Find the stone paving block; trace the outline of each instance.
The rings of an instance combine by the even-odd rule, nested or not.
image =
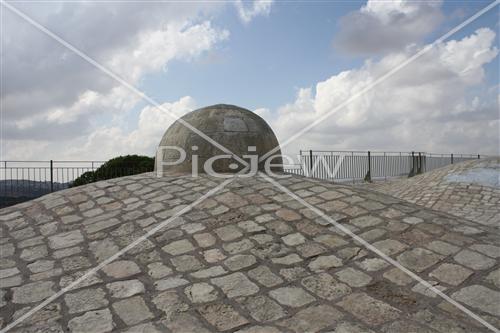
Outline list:
[[[270,291],[269,295],[280,303],[280,304],[292,307],[300,307],[309,303],[314,302],[315,298],[301,288],[295,287],[284,287],[276,289]]]
[[[491,272],[486,276],[485,280],[491,283],[500,289],[500,268]]]
[[[255,256],[251,255],[243,255],[240,254],[230,257],[224,261],[224,265],[230,270],[233,271],[237,271],[250,266],[254,265],[256,263],[256,259]]]
[[[366,216],[358,217],[351,220],[350,223],[351,223],[360,228],[363,228],[375,226],[380,224],[384,221],[380,218],[375,216],[368,215]]]
[[[309,263],[308,267],[311,271],[318,272],[327,270],[334,267],[338,267],[342,266],[342,260],[337,257],[333,255],[330,255],[326,256],[320,256],[314,259]]]
[[[471,249],[486,255],[492,258],[500,258],[500,247],[488,244],[475,244],[469,247]]]
[[[271,326],[250,326],[252,327],[247,327],[237,331],[234,333],[280,333],[282,332],[275,327]]]
[[[444,255],[450,255],[460,251],[460,247],[441,241],[437,240],[438,241],[433,241],[427,244],[426,247],[431,250],[439,254]]]
[[[188,284],[189,282],[188,280],[184,279],[179,276],[175,276],[173,277],[169,277],[165,279],[155,281],[154,285],[156,289],[161,291],[164,290],[175,288]]]
[[[404,267],[416,272],[421,272],[437,263],[443,259],[443,257],[428,250],[420,248],[413,248],[401,254],[397,257],[398,262],[404,266]]]
[[[345,310],[349,312],[368,325],[380,325],[396,319],[401,315],[401,311],[384,302],[375,299],[364,293],[357,293],[348,295],[337,304]]]
[[[385,239],[387,240],[383,240],[373,243],[372,245],[376,248],[381,251],[385,254],[389,256],[391,256],[400,252],[407,248],[408,246],[396,240],[390,239]]]
[[[236,311],[230,304],[217,303],[206,305],[199,308],[197,310],[207,321],[219,331],[224,331],[232,329],[247,324],[248,320]]]
[[[414,281],[411,277],[402,271],[398,268],[394,268],[389,270],[383,274],[383,277],[396,284],[400,286],[404,286]]]
[[[333,278],[330,274],[326,273],[314,274],[316,275],[309,276],[301,280],[301,284],[310,292],[321,298],[323,298],[331,301],[339,298],[351,293],[351,288],[347,285],[343,283],[340,283]]]
[[[295,246],[304,243],[306,240],[304,236],[302,234],[298,233],[293,233],[295,234],[290,234],[286,236],[282,237],[282,241],[288,246]]]
[[[175,317],[189,309],[190,305],[184,302],[175,291],[168,290],[170,291],[165,291],[153,297],[152,296],[152,301],[156,308],[164,313],[167,321],[167,327],[169,322],[173,321]]]
[[[128,325],[134,325],[139,323],[145,320],[150,319],[154,317],[145,303],[142,297],[136,296],[112,304],[113,308],[121,319]]]
[[[132,276],[141,272],[140,268],[136,263],[132,261],[123,260],[119,260],[111,263],[103,267],[101,270],[109,276],[115,278],[123,278],[127,277]]]
[[[62,233],[52,236],[48,237],[49,242],[49,246],[53,249],[59,249],[76,245],[84,241],[82,234],[79,230],[74,230],[68,232]]]
[[[279,276],[275,274],[266,266],[261,265],[247,272],[248,276],[262,285],[266,287],[272,287],[281,284],[283,281]]]
[[[402,332],[411,333],[434,333],[435,331],[428,327],[426,327],[415,322],[408,320],[400,320],[386,325],[385,324],[382,330],[383,333],[398,333]]]
[[[227,205],[232,208],[236,208],[241,207],[248,204],[248,201],[247,201],[240,196],[230,192],[227,192],[223,194],[215,197],[216,200],[222,203]]]
[[[187,313],[180,313],[174,317],[170,320],[163,321],[168,328],[173,333],[186,333],[190,332],[197,333],[210,333],[210,331],[202,324],[200,320],[193,316]]]
[[[303,261],[303,259],[295,253],[293,253],[282,257],[272,258],[271,261],[273,264],[280,265],[288,265],[286,266],[294,265],[298,263]]]
[[[190,273],[191,276],[198,279],[202,279],[212,277],[223,275],[227,273],[227,271],[221,266],[212,266],[212,267],[196,271],[197,272]]]
[[[242,236],[243,235],[241,231],[236,227],[232,225],[230,225],[215,229],[215,232],[219,238],[223,241],[230,241],[238,238]]]
[[[241,296],[246,296],[254,294],[259,291],[259,287],[249,280],[244,274],[238,272],[232,274],[220,277],[213,278],[209,281],[217,286],[230,298]]]
[[[189,255],[181,255],[176,257],[175,257],[170,260],[175,269],[180,272],[184,272],[198,270],[204,267],[204,266],[195,256]]]
[[[317,256],[327,251],[325,247],[317,243],[311,242],[307,242],[307,243],[297,246],[297,250],[301,256],[305,258],[309,258]]]
[[[29,283],[19,287],[13,288],[13,294],[12,299],[13,303],[22,304],[26,304],[41,301],[55,293],[54,288],[54,283],[50,281],[42,281],[38,282]]]
[[[480,285],[471,285],[463,288],[456,292],[451,295],[452,298],[465,304],[471,307],[490,314],[494,316],[500,317],[500,308],[498,305],[498,301],[500,298],[500,292],[490,289]]]
[[[69,313],[77,313],[84,312],[101,308],[108,305],[108,301],[105,297],[105,292],[100,288],[92,288],[88,289],[84,289],[73,293],[65,293],[64,298],[65,302],[68,308]]]
[[[361,287],[365,286],[371,282],[372,278],[368,275],[360,271],[350,267],[342,270],[335,273],[339,280],[347,284],[352,287]]]
[[[356,262],[356,266],[357,265],[364,270],[369,272],[378,271],[389,266],[390,264],[384,260],[379,258],[367,258],[360,262]]]
[[[437,294],[436,290],[442,292],[446,290],[447,288],[439,284],[439,282],[431,280],[427,280],[427,282],[433,287],[431,288],[420,283],[415,284],[415,286],[411,289],[412,291],[423,295],[428,297],[435,298],[436,298],[438,294]]]
[[[247,239],[241,239],[243,240],[233,242],[231,243],[227,243],[223,244],[223,248],[227,253],[231,254],[235,254],[246,251],[253,248],[254,244],[251,240]]]
[[[343,316],[341,312],[328,305],[317,305],[301,310],[288,319],[278,322],[278,325],[285,327],[296,333],[310,332],[312,333],[317,332],[328,327],[334,327],[335,325]]]
[[[494,266],[496,262],[492,259],[485,256],[479,253],[468,250],[462,250],[453,257],[455,261],[474,270],[482,270],[487,269]]]
[[[204,251],[203,254],[205,261],[207,261],[209,263],[214,263],[225,259],[226,257],[221,250],[217,249],[209,249],[211,250]]]
[[[207,283],[196,283],[187,287],[186,287],[184,291],[189,300],[194,303],[203,303],[213,301],[218,298],[218,293],[213,286]]]
[[[163,247],[162,248],[163,251],[171,255],[178,255],[193,251],[195,249],[193,245],[187,240],[183,239],[183,240],[174,241],[168,244]]]
[[[456,286],[460,284],[470,276],[474,273],[470,270],[459,265],[444,263],[431,272],[429,276],[436,278],[440,281],[451,285]]]
[[[138,280],[127,280],[123,281],[118,281],[110,283],[106,285],[112,297],[119,298],[127,298],[135,295],[144,293],[145,289],[143,283]]]
[[[161,262],[153,262],[155,263],[148,264],[148,274],[154,279],[159,279],[169,275],[173,273],[172,269]]]
[[[322,235],[314,238],[314,241],[320,243],[329,247],[332,248],[340,247],[348,244],[348,242],[341,237],[336,235],[328,234],[326,235]]]
[[[300,214],[297,213],[292,210],[288,209],[279,209],[276,213],[277,216],[285,221],[295,221],[300,219],[301,218]]]
[[[111,332],[115,325],[112,319],[111,312],[107,309],[100,310],[96,310],[87,312],[81,316],[75,317],[69,321],[68,326],[71,332],[78,333],[86,333],[90,332],[95,333],[100,333]]]
[[[279,305],[274,301],[266,296],[261,295],[257,296],[243,297],[237,300],[248,312],[254,319],[260,322],[267,322],[276,320],[281,318],[287,315],[287,312]]]

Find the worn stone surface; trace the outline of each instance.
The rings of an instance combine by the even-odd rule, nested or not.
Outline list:
[[[105,297],[105,292],[100,288],[92,288],[88,289],[84,289],[80,291],[68,293],[63,297],[70,313],[78,313],[101,308],[108,305],[109,301]]]
[[[121,319],[128,325],[134,325],[139,323],[145,320],[150,319],[154,317],[148,308],[144,301],[142,297],[138,296],[122,300],[113,304],[113,308]]]
[[[290,318],[279,322],[278,325],[283,326],[296,333],[307,332],[317,332],[329,326],[334,326],[337,321],[343,317],[341,312],[328,305],[320,305],[316,306],[313,306],[298,312]]]
[[[133,296],[137,294],[144,293],[145,289],[143,283],[138,280],[127,280],[123,281],[119,281],[107,284],[106,286],[110,292],[112,297],[119,298],[125,298]]]
[[[77,316],[69,321],[68,326],[71,332],[80,333],[84,333],[89,332],[98,333],[111,332],[114,326],[111,313],[108,309],[104,309],[100,310],[91,311],[87,312],[81,316]]]
[[[236,311],[231,305],[219,303],[214,303],[198,308],[198,312],[211,324],[219,331],[224,331],[238,327],[248,323],[248,320]]]
[[[458,285],[474,273],[470,270],[459,265],[444,263],[429,274],[430,277],[436,278],[440,281],[444,282],[451,285]]]
[[[223,189],[174,220],[166,227],[74,287],[20,326],[21,331],[66,331],[169,332],[173,333],[235,331],[256,333],[315,332],[483,332],[481,324],[465,316],[450,303],[446,309],[440,297],[420,287],[416,281],[330,224],[262,178],[237,178]],[[0,323],[3,327],[58,290],[67,286],[104,260],[219,184],[222,180],[206,177],[168,176],[157,178],[148,173],[100,182],[58,192],[18,206],[0,210],[0,297]],[[384,195],[350,186],[326,183],[294,176],[278,181],[312,205],[323,211],[347,228],[399,262],[494,325],[500,323],[500,317],[495,307],[499,284],[498,229],[457,217],[453,217]]]
[[[361,287],[365,286],[370,283],[372,279],[369,275],[364,273],[361,271],[351,268],[347,268],[345,269],[340,271],[336,273],[336,274],[340,281],[347,283],[349,286],[354,287]]]
[[[386,303],[373,298],[363,293],[357,293],[346,296],[338,305],[343,308],[368,325],[379,325],[398,318],[401,313],[402,312]]]
[[[275,299],[281,304],[286,305],[292,307],[299,307],[312,302],[316,299],[301,288],[293,287],[284,287],[282,288],[274,289],[269,292],[270,296]]]
[[[465,287],[458,291],[452,294],[452,298],[465,304],[490,314],[494,316],[500,316],[500,309],[498,301],[500,298],[500,292],[490,289],[480,285],[474,285]]]
[[[321,273],[314,275],[302,279],[301,284],[308,290],[312,293],[322,298],[329,300],[334,300],[350,293],[352,289],[344,283],[340,283],[333,278],[330,274],[326,273]]]
[[[196,283],[189,286],[185,289],[185,293],[191,302],[196,303],[201,303],[208,302],[216,300],[218,296],[218,292],[212,286],[207,283]]]

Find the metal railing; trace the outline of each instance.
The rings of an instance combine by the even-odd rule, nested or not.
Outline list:
[[[14,200],[11,198],[33,198],[55,191],[67,188],[71,186],[72,182],[86,172],[93,171],[106,162],[102,161],[51,161],[0,161],[0,196],[2,200]]]
[[[285,172],[321,179],[341,182],[386,179],[396,177],[405,177],[435,169],[446,165],[482,157],[479,155],[449,154],[437,154],[417,152],[381,152],[359,151],[301,151],[299,157],[299,164],[285,166]],[[107,170],[105,175],[95,171],[106,162],[102,161],[51,161],[0,161],[0,207],[38,197],[45,194],[70,187],[77,178],[83,175],[91,180],[112,178],[137,173],[146,172],[151,170],[132,168],[124,168]],[[92,170],[95,174],[84,174]]]
[[[378,180],[387,180],[388,178],[405,177],[409,177],[455,163],[473,159],[479,159],[486,156],[470,154],[440,154],[421,152],[383,152],[361,151],[310,151],[300,151],[298,164],[285,166],[284,171],[290,173],[320,179],[343,182],[350,181],[354,182]]]

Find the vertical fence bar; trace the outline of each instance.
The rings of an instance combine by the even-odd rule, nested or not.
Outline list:
[[[309,160],[310,164],[309,162],[310,166],[310,176],[313,177],[312,171],[313,167],[313,157],[312,150],[309,150],[309,156],[310,162]]]
[[[480,154],[476,155],[478,156],[478,159],[480,159]]]
[[[454,164],[454,156],[452,152],[451,155],[451,164]]]
[[[365,177],[365,181],[370,182],[371,182],[371,152],[369,151],[367,152],[368,164],[368,171]]]
[[[53,160],[50,160],[50,191],[53,192]]]

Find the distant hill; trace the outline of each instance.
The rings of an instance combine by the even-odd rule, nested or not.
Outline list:
[[[46,194],[50,193],[50,182],[45,182],[25,180],[11,180],[0,180],[0,208],[6,207],[26,201],[42,196]],[[54,183],[53,186],[54,191],[68,188],[72,183]]]

